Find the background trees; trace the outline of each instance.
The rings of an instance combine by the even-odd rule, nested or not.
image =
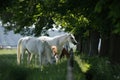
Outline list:
[[[6,29],[15,31],[15,33],[20,33],[24,34],[27,30],[28,32],[30,26],[35,25],[35,29],[33,30],[31,34],[34,33],[36,37],[40,35],[42,30],[45,29],[45,30],[51,28],[52,26],[52,24],[54,24],[62,26],[65,30],[70,32],[71,30],[76,36],[76,38],[80,44],[77,48],[80,52],[89,54],[90,55],[98,55],[98,49],[97,51],[98,46],[99,38],[101,38],[101,49],[99,55],[102,56],[109,56],[111,59],[111,61],[118,62],[120,61],[119,56],[120,51],[119,47],[120,41],[120,14],[120,4],[119,6],[120,1],[118,0],[91,0],[75,0],[77,1],[69,0],[15,0],[11,1],[9,0],[5,0],[1,3],[0,8],[0,18],[3,24],[7,24],[5,27]],[[27,33],[30,34],[29,32]]]

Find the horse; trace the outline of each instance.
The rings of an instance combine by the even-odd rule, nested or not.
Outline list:
[[[52,37],[44,36],[39,37],[39,39],[47,41],[50,46],[56,46],[58,50],[58,54],[61,54],[61,52],[65,43],[68,42],[72,42],[75,46],[77,44],[77,40],[76,42],[74,35],[73,37],[73,34],[67,33],[65,34],[64,34]]]
[[[67,48],[63,48],[62,51],[62,53],[60,55],[60,59],[65,56],[66,56],[67,59],[71,58],[70,57],[70,55],[66,49]],[[52,46],[52,49],[54,53],[54,55],[58,56],[57,47],[56,46]],[[57,59],[57,61],[58,61],[58,60]]]
[[[57,63],[58,61],[58,56],[57,47],[55,46],[51,46],[51,48],[54,54],[53,54],[56,60]]]
[[[47,41],[41,40],[37,38],[33,37],[24,37],[20,39],[19,40],[17,46],[17,63],[20,64],[21,58],[23,61],[23,56],[25,52],[26,51],[27,51],[29,56],[28,55],[28,60],[29,64],[32,58],[31,56],[30,58],[31,54],[39,55],[39,59],[40,65],[44,65],[45,64],[45,60],[46,60],[51,64],[55,61],[52,60],[53,56],[53,51],[51,50],[51,46],[49,45]]]
[[[65,56],[66,56],[67,60],[68,59],[70,58],[70,53],[64,48],[63,47],[62,53],[60,55],[60,59]]]

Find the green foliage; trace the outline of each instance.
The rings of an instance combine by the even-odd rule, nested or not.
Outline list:
[[[67,31],[75,30],[72,32],[77,32],[77,35],[79,31],[75,31],[81,26],[83,27],[87,25],[88,23],[88,22],[87,18],[83,17],[83,15],[81,16],[79,8],[79,0],[75,1],[59,0],[47,0],[41,1],[43,0],[38,1],[30,0],[17,0],[19,1],[14,1],[14,4],[16,5],[11,6],[6,6],[5,8],[5,13],[3,10],[1,15],[0,13],[0,19],[1,19],[3,24],[9,23],[9,25],[6,25],[5,29],[11,30],[13,29],[16,33],[20,33],[22,34],[26,32],[28,30],[23,30],[27,27],[29,27],[34,24],[35,26],[35,31],[32,32],[35,33],[36,36],[40,35],[43,28],[44,26],[46,30],[52,27],[52,24],[57,23],[60,25],[64,26]],[[12,5],[12,3],[10,4]]]
[[[91,64],[93,65],[92,66],[91,70],[90,70],[92,74],[96,73],[95,74],[94,78],[98,80],[110,80],[114,80],[111,73],[112,73],[111,70],[112,70],[111,65],[110,65],[108,60],[100,58],[98,62],[97,58],[93,59],[94,61],[93,60]],[[99,79],[98,78],[99,75]]]
[[[93,77],[91,78],[94,80],[119,80],[120,78],[120,74],[119,69],[120,71],[120,65],[115,65],[111,64],[108,58],[105,58],[101,57],[101,58],[97,56],[92,57],[83,55],[82,56],[81,54],[80,59],[85,61],[86,63],[90,64],[90,68],[89,69],[85,74]]]
[[[35,24],[35,31],[32,32],[35,33],[36,36],[40,35],[41,31],[42,31],[43,27],[47,27],[44,29],[48,29],[52,27],[52,24],[57,23],[55,24],[60,25],[70,32],[71,31],[76,34],[79,35],[85,35],[83,34],[87,31],[88,32],[91,30],[96,30],[102,34],[107,34],[114,33],[119,34],[120,32],[120,26],[119,21],[120,15],[119,17],[120,12],[119,8],[120,10],[119,0],[96,0],[93,1],[89,0],[81,0],[83,1],[77,0],[76,1],[70,0],[15,0],[11,1],[10,0],[6,0],[2,1],[0,9],[1,11],[0,16],[0,20],[2,20],[3,24],[8,24],[6,28],[6,29],[11,30],[13,29],[16,33],[19,33],[23,31],[23,33],[25,33],[24,29],[26,28],[24,27],[29,27],[34,24]]]

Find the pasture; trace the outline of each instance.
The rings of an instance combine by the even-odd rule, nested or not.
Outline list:
[[[42,72],[41,69],[39,67],[34,65],[34,61],[32,61],[30,65],[27,65],[26,63],[22,65],[19,66],[15,63],[17,63],[16,60],[16,52],[15,48],[14,50],[8,50],[2,49],[4,50],[0,50],[0,80],[66,80],[67,74],[67,60],[68,59],[64,58],[57,64],[50,65],[44,66]],[[83,74],[82,74],[80,69],[77,63],[75,61],[74,66],[74,76],[75,80],[81,80],[79,79],[86,80],[83,78],[85,78]]]
[[[34,58],[29,66],[28,64],[27,66],[26,62],[26,60],[24,64],[18,66],[17,64],[16,66],[16,49],[12,49],[10,50],[2,49],[4,50],[0,50],[0,80],[67,80],[67,60],[66,58],[62,58],[62,60],[57,64],[48,65],[43,67],[42,72],[41,70],[38,66],[34,64]],[[107,58],[100,58],[96,56],[94,57],[89,57],[78,53],[74,55],[73,75],[74,79],[75,80],[120,80],[120,65],[114,65],[110,64],[109,59]]]

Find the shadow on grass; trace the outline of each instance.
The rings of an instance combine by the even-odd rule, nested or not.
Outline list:
[[[67,72],[67,60],[65,59],[63,59],[60,63],[56,64],[49,65],[45,66],[44,67],[42,71],[41,70],[39,67],[31,66],[21,65],[17,66],[19,65],[16,65],[16,54],[8,54],[3,55],[0,55],[0,80],[66,80]],[[75,61],[74,64],[74,79],[77,80],[85,80],[84,77],[84,76],[81,72],[80,68],[79,68],[77,63]],[[34,63],[29,64],[32,65],[34,65]]]
[[[4,55],[0,55],[0,80],[66,80],[67,74],[67,59],[63,59],[57,64],[48,65],[43,67],[42,72],[41,70],[38,66],[36,67],[33,60],[32,62],[29,66],[25,64],[20,65],[16,65],[16,54],[6,54]],[[105,58],[93,57],[81,56],[77,56],[78,58],[75,57],[74,65],[73,68],[73,72],[74,80],[120,80],[120,65],[114,65],[110,64],[109,60]],[[86,64],[83,63],[89,63],[90,65],[90,67],[88,71],[84,72],[81,67],[86,67]]]
[[[16,58],[16,54],[4,54],[0,55],[0,64],[2,62],[3,65],[4,63],[7,64],[5,63],[14,64],[15,66],[17,59]]]

